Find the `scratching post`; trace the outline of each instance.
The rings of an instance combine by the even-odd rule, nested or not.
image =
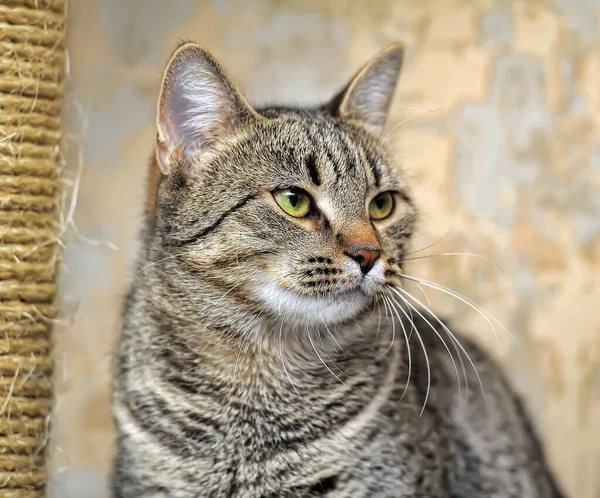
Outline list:
[[[61,227],[60,175],[61,159],[59,149],[65,56],[64,42],[66,6],[65,0],[0,0],[0,498],[31,498],[44,496],[47,481],[44,452],[48,436],[48,421],[52,404],[50,337],[52,319],[56,317],[55,299],[58,256],[58,239]]]

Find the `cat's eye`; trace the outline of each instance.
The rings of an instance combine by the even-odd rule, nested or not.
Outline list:
[[[381,220],[388,217],[392,213],[394,206],[394,199],[393,195],[389,192],[381,192],[373,198],[369,204],[369,215],[371,219],[376,220]]]
[[[312,203],[311,199],[307,193],[300,189],[292,187],[273,191],[273,196],[278,205],[288,214],[293,217],[302,218],[308,216],[312,210]]]

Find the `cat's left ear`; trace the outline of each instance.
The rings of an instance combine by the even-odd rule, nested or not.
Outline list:
[[[330,102],[328,108],[335,117],[360,121],[364,124],[374,133],[379,135],[385,126],[399,76],[404,56],[404,46],[398,43],[389,46],[366,63],[355,75],[345,89]]]
[[[163,76],[158,105],[156,157],[163,173],[168,174],[176,168],[187,174],[192,173],[199,156],[204,153],[210,153],[219,143],[233,136],[235,132],[255,119],[260,119],[258,115],[247,102],[242,94],[227,76],[223,68],[209,52],[196,43],[185,43],[175,51],[168,63]]]

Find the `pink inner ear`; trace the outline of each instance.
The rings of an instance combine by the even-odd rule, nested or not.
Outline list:
[[[222,78],[200,63],[189,63],[176,68],[177,73],[172,80],[171,87],[167,88],[166,109],[168,116],[162,116],[162,123],[170,151],[180,147],[184,158],[189,159],[200,151],[206,151],[217,141],[225,136],[234,126],[237,113],[236,96]]]
[[[164,144],[158,143],[158,156],[166,161],[163,165],[168,169],[173,154],[178,153],[180,162],[189,162],[199,153],[208,152],[218,142],[234,132],[253,112],[235,86],[231,83],[218,63],[211,55],[199,46],[194,44],[185,44],[175,52],[166,70],[161,91],[158,124],[159,137],[164,140]]]

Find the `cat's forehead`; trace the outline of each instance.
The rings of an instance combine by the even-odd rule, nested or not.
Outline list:
[[[395,188],[396,180],[385,155],[372,136],[350,124],[341,122],[325,112],[282,108],[263,111],[265,117],[270,118],[260,134],[262,143],[284,159],[279,166],[295,177],[299,172],[313,185],[322,189],[331,189],[342,188],[346,191],[350,189],[360,194],[369,189]]]

